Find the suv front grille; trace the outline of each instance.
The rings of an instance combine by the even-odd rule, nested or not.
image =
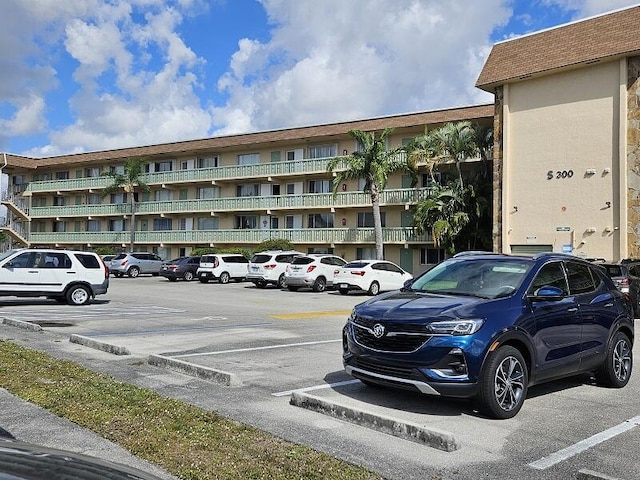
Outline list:
[[[395,323],[386,323],[360,317],[357,317],[351,321],[353,328],[354,340],[359,344],[365,347],[373,350],[385,352],[408,353],[415,351],[427,342],[432,336],[425,331],[424,325]],[[384,328],[384,333],[379,339],[374,333],[374,327],[381,324]]]

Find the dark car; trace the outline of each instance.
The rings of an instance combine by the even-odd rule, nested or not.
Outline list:
[[[639,304],[640,298],[639,292],[640,288],[640,259],[624,259],[618,262],[597,262],[606,272],[620,291],[629,295],[633,304],[634,317],[638,318],[640,312],[640,308]]]
[[[180,279],[187,281],[193,281],[196,277],[196,273],[199,267],[201,256],[186,256],[170,260],[170,261],[163,263],[160,269],[160,274],[169,280],[174,282]]]
[[[457,256],[444,261],[406,285],[403,289],[378,296],[355,306],[343,331],[343,361],[346,372],[368,384],[375,384],[407,389],[433,395],[476,399],[481,411],[494,418],[511,418],[520,411],[530,385],[591,371],[602,385],[618,388],[628,384],[632,369],[632,347],[634,336],[632,308],[628,298],[616,288],[611,279],[597,265],[570,255],[544,253],[532,257],[478,254]]]
[[[13,439],[0,437],[0,479],[21,480],[44,479],[51,480],[91,480],[100,479],[123,480],[161,480],[157,476],[147,473],[135,468],[77,453],[27,443]]]

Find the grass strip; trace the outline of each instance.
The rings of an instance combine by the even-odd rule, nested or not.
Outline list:
[[[135,455],[162,467],[173,475],[186,480],[224,478],[263,479],[371,479],[380,477],[361,467],[355,466],[307,447],[291,443],[251,427],[183,402],[164,397],[149,389],[141,388],[117,381],[73,362],[56,359],[44,353],[26,348],[9,341],[0,341],[0,386],[15,395],[69,420],[127,449]]]

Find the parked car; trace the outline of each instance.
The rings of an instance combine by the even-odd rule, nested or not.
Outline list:
[[[206,254],[201,257],[200,264],[196,274],[200,282],[205,283],[211,280],[216,280],[222,284],[226,284],[232,279],[236,281],[242,281],[246,278],[249,261],[243,254],[223,253],[220,254]]]
[[[121,277],[127,275],[132,278],[138,277],[141,274],[150,274],[154,276],[159,276],[163,261],[157,254],[144,252],[134,252],[132,253],[120,253],[112,260],[109,266],[109,270],[117,277]]]
[[[330,254],[309,254],[297,257],[285,268],[285,276],[287,287],[290,291],[295,291],[301,288],[310,288],[317,292],[321,292],[328,288],[333,288],[334,278],[340,267],[344,266],[347,262],[342,258],[338,256]]]
[[[157,476],[132,467],[74,452],[52,448],[20,441],[13,438],[0,437],[0,478],[16,480],[38,479],[57,480],[91,480],[100,479],[123,480],[161,480]]]
[[[501,255],[466,255],[445,260],[406,285],[401,291],[384,294],[357,305],[353,310],[343,331],[343,361],[346,372],[369,385],[383,385],[435,395],[476,399],[481,410],[489,416],[502,419],[514,417],[521,408],[531,385],[584,372],[594,372],[598,383],[619,389],[628,383],[632,370],[632,347],[634,339],[634,322],[630,303],[600,267],[571,255],[544,253],[532,257]]]
[[[266,251],[257,253],[252,256],[248,265],[247,276],[247,280],[252,281],[257,287],[263,288],[270,284],[275,285],[281,288],[286,288],[285,270],[287,265],[292,262],[295,257],[305,255],[301,252],[293,251],[276,250],[278,251]]]
[[[0,296],[37,297],[45,297],[75,305],[84,305],[97,295],[107,293],[109,282],[109,271],[105,264],[96,253],[87,251],[57,250],[53,249],[19,249],[7,251],[0,256]]]
[[[169,262],[164,262],[161,267],[160,274],[169,280],[174,282],[180,279],[187,281],[192,281],[196,276],[196,272],[200,264],[201,256],[186,256],[170,260]]]
[[[114,259],[116,255],[114,254],[109,254],[105,255],[101,255],[102,260],[106,263],[105,264],[109,265],[110,261]]]
[[[624,259],[618,262],[611,262],[603,261],[597,262],[606,272],[620,291],[629,295],[633,304],[633,311],[636,318],[640,317],[640,297],[639,293],[640,287],[640,260],[636,259]]]
[[[348,263],[340,268],[334,279],[334,283],[341,294],[348,294],[348,292],[354,290],[365,291],[372,295],[376,295],[381,292],[399,289],[403,286],[406,281],[413,278],[411,274],[405,271],[395,264],[389,261],[383,260],[358,260]]]

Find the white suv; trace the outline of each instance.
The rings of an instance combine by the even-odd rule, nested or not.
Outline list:
[[[281,288],[286,288],[285,270],[287,265],[292,262],[295,257],[305,255],[297,251],[288,251],[278,250],[276,251],[265,251],[254,254],[248,265],[247,280],[252,281],[258,288],[263,288],[269,284],[275,285]]]
[[[338,270],[348,262],[338,256],[330,254],[309,254],[294,258],[291,264],[287,266],[285,274],[287,287],[290,291],[295,291],[301,288],[311,288],[316,292],[322,292],[328,287],[332,287],[334,282],[334,277]]]
[[[244,280],[247,274],[247,268],[249,260],[241,254],[205,254],[201,256],[199,268],[197,270],[196,275],[201,283],[206,283],[210,280],[218,280],[219,283],[224,284],[228,283],[232,279],[239,281]]]
[[[66,302],[72,305],[84,305],[97,295],[107,293],[109,282],[109,271],[99,255],[93,252],[49,249],[27,249],[9,250],[0,256],[0,296],[37,297],[45,297],[54,299],[60,302]]]

